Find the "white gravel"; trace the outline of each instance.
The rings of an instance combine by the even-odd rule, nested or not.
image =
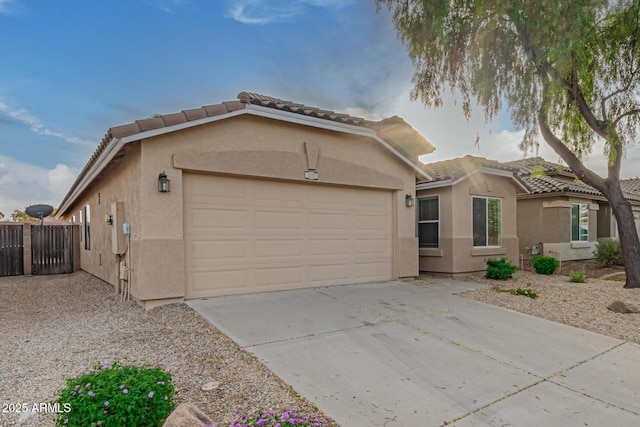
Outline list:
[[[147,312],[132,301],[121,303],[112,286],[82,271],[68,275],[0,277],[0,409],[8,409],[9,404],[26,404],[29,409],[26,413],[0,412],[0,426],[50,426],[54,424],[54,415],[31,413],[33,405],[52,400],[57,389],[65,386],[65,378],[75,376],[97,363],[110,361],[114,356],[141,363],[155,364],[163,362],[172,374],[177,391],[177,403],[192,402],[221,426],[228,426],[234,420],[234,411],[252,412],[259,408],[281,410],[295,408],[307,414],[327,418],[318,409],[283,382],[252,355],[244,351],[185,304],[174,304],[157,308]],[[200,391],[201,385],[217,380],[220,386],[212,392]]]
[[[524,271],[520,271],[511,279],[505,281],[484,279],[484,273],[477,273],[463,276],[458,279],[488,284],[490,287],[466,292],[461,295],[475,300],[591,331],[623,340],[640,344],[640,314],[621,314],[608,310],[607,306],[618,299],[628,303],[640,304],[640,289],[625,289],[622,282],[591,278],[585,283],[571,283],[568,276],[558,275],[543,275]],[[503,289],[526,288],[534,289],[540,292],[540,297],[534,299],[524,296],[495,291],[495,287]]]

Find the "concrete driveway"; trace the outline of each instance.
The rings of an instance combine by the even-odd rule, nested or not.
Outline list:
[[[375,283],[215,298],[188,302],[191,306],[242,347],[264,361],[270,369],[342,426],[546,426],[640,426],[640,346],[586,331],[473,301],[454,294],[480,285],[448,279],[433,279],[430,285],[421,287],[399,282]]]

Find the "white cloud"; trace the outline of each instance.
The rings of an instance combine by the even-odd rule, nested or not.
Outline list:
[[[180,7],[185,5],[189,3],[189,0],[146,0],[146,4],[147,3],[165,12],[169,13],[173,13],[176,7]]]
[[[0,185],[3,189],[0,193],[0,211],[4,213],[5,220],[10,218],[10,214],[16,209],[22,210],[27,206],[34,204],[48,204],[55,206],[59,204],[80,171],[59,163],[54,169],[48,169],[22,162],[10,157],[0,155]]]
[[[326,7],[343,6],[348,2],[344,0],[238,0],[233,2],[233,6],[229,9],[229,16],[233,19],[244,24],[263,24],[284,21],[301,14],[304,10],[304,6]]]
[[[15,1],[13,0],[0,0],[0,13],[7,14],[11,13],[12,10],[10,6]]]
[[[53,131],[43,125],[38,118],[32,115],[25,109],[12,107],[5,103],[0,101],[0,113],[3,113],[10,118],[14,120],[22,123],[28,126],[30,131],[39,135],[50,136],[57,138],[72,144],[78,144],[89,145],[90,143],[74,136],[68,135],[64,133]]]

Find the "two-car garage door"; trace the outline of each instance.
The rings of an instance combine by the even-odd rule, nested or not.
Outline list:
[[[327,186],[314,183],[295,183],[192,174],[184,174],[184,227],[186,278],[186,298],[197,298],[274,290],[291,289],[392,279],[392,192]]]

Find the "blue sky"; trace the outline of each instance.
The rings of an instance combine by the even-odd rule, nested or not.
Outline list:
[[[56,207],[109,128],[159,113],[164,114],[235,99],[240,91],[255,92],[310,105],[377,119],[394,115],[402,116],[436,146],[437,152],[424,160],[433,161],[470,154],[509,161],[523,156],[516,148],[522,134],[513,128],[506,113],[486,125],[479,109],[468,123],[451,97],[442,110],[425,110],[421,104],[408,101],[413,68],[385,9],[377,13],[374,0],[156,0],[74,1],[0,0],[0,211],[7,215],[30,204],[47,203]],[[635,176],[627,166],[640,156],[630,151],[623,174]],[[558,157],[543,145],[541,155],[555,162]],[[590,163],[604,165],[596,148]],[[481,139],[480,151],[473,147],[477,133]]]

